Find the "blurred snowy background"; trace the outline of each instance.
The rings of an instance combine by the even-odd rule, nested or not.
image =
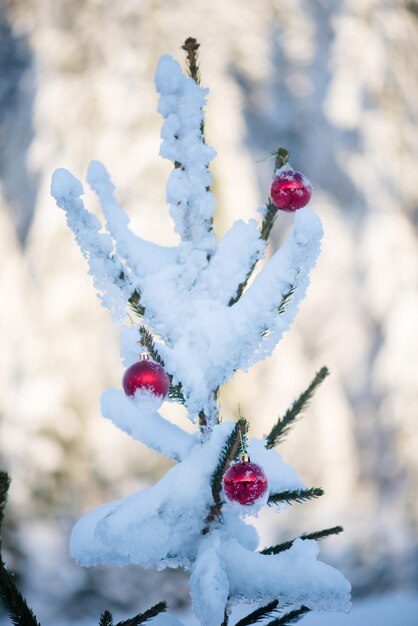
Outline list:
[[[294,506],[279,516],[268,510],[258,521],[265,544],[341,523],[346,533],[323,542],[324,558],[338,565],[351,580],[357,600],[372,595],[381,611],[355,623],[381,626],[390,614],[388,597],[408,598],[413,622],[396,602],[393,615],[402,626],[418,623],[418,440],[417,417],[418,391],[418,183],[418,2],[403,0],[216,0],[195,2],[159,0],[0,0],[0,463],[13,477],[5,540],[8,564],[15,569],[42,622],[87,619],[108,608],[127,615],[165,598],[174,610],[187,612],[187,589],[184,574],[100,567],[90,571],[79,569],[68,557],[67,541],[72,522],[93,505],[126,495],[156,480],[169,465],[99,417],[99,396],[104,387],[117,386],[122,374],[118,346],[118,330],[100,304],[65,219],[49,196],[50,176],[56,167],[69,167],[81,179],[91,158],[103,160],[118,188],[118,196],[141,235],[166,244],[175,241],[165,201],[165,182],[171,166],[158,157],[160,124],[153,76],[158,57],[167,52],[182,61],[181,43],[191,34],[201,42],[201,82],[210,88],[206,130],[208,143],[219,151],[212,168],[218,205],[216,230],[221,235],[235,218],[249,219],[267,197],[273,162],[256,163],[282,144],[292,149],[291,165],[306,172],[315,188],[313,205],[326,227],[323,251],[300,315],[272,358],[239,375],[222,391],[221,402],[225,419],[236,417],[238,402],[255,435],[262,435],[323,364],[333,372],[319,391],[308,412],[281,450],[308,485],[323,486],[327,494],[320,501]],[[310,622],[333,626],[354,624],[357,608],[352,617],[335,617]],[[289,216],[278,217],[272,244],[278,246],[288,225]],[[169,405],[165,414],[182,416]]]

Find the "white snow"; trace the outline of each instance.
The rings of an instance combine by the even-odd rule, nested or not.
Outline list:
[[[218,532],[213,532],[202,540],[190,580],[193,611],[203,626],[212,626],[215,624],[223,624],[225,608],[229,595],[229,583],[222,555],[223,546]]]
[[[127,398],[123,390],[109,389],[102,394],[101,403],[102,416],[110,420],[119,428],[135,439],[144,443],[150,448],[175,460],[182,460],[187,456],[196,440],[193,436],[187,433],[179,427],[164,418],[154,410],[153,404],[149,405],[143,404],[138,406],[134,399]]]
[[[103,306],[108,307],[115,321],[122,321],[125,317],[127,300],[135,288],[129,277],[128,269],[113,254],[113,241],[109,235],[100,232],[102,225],[96,216],[85,209],[83,202],[80,197],[84,192],[82,185],[71,173],[64,169],[58,169],[53,174],[51,186],[51,193],[55,199],[58,206],[65,210],[69,227],[73,230],[76,240],[83,254],[89,264],[89,272],[93,277],[95,286],[99,293]],[[125,276],[123,281],[121,275]]]

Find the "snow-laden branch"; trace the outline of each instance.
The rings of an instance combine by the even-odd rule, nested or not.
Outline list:
[[[89,265],[89,272],[92,276],[103,305],[108,308],[115,320],[121,322],[126,314],[126,304],[135,288],[128,269],[114,253],[112,239],[108,234],[99,232],[102,226],[97,217],[86,209],[80,197],[84,192],[82,185],[71,173],[64,169],[57,169],[53,174],[51,186],[51,193],[59,207],[64,209],[69,227],[73,230],[76,241]]]
[[[175,228],[183,241],[189,244],[180,248],[182,262],[203,264],[203,260],[214,251],[215,241],[211,223],[215,207],[215,200],[209,189],[211,181],[208,165],[217,153],[213,149],[205,145],[202,132],[203,118],[203,109],[208,90],[200,87],[192,78],[184,76],[177,61],[165,54],[159,61],[155,78],[157,90],[160,94],[158,110],[164,118],[161,136],[163,140],[160,151],[161,156],[170,160],[176,165],[169,178],[167,185],[167,200],[170,206],[170,212],[175,223]],[[190,259],[191,250],[195,251]]]
[[[166,266],[175,263],[176,257],[176,248],[166,247],[144,240],[132,232],[129,227],[129,219],[126,213],[118,203],[114,196],[115,187],[104,165],[97,161],[92,161],[88,169],[87,180],[91,188],[98,196],[102,210],[106,220],[106,229],[113,239],[116,252],[126,263],[134,275],[138,278],[144,275],[149,275],[160,270]]]
[[[237,367],[246,368],[269,355],[294,320],[300,303],[304,297],[309,283],[309,273],[316,263],[320,250],[320,243],[323,233],[322,225],[317,215],[307,208],[298,211],[295,216],[294,228],[290,236],[260,272],[238,302],[232,308],[235,324],[250,332],[255,340],[247,354],[243,353]],[[290,287],[293,287],[293,293],[283,311],[279,315],[279,306]],[[243,337],[248,333],[242,333]]]
[[[322,227],[318,217],[308,209],[301,209],[296,216],[294,228],[286,241],[267,263],[244,293],[239,301],[232,306],[228,306],[227,300],[242,278],[243,270],[241,266],[231,264],[228,268],[226,252],[222,252],[219,261],[215,253],[207,270],[200,275],[193,289],[179,288],[178,274],[165,272],[158,274],[158,282],[153,276],[142,281],[143,296],[154,326],[167,343],[163,356],[169,370],[182,384],[182,388],[190,414],[194,417],[201,410],[209,410],[208,401],[211,392],[228,381],[239,368],[246,368],[271,352],[293,320],[309,281],[309,272],[314,265],[319,252]],[[259,254],[253,229],[237,226],[234,235],[254,242],[253,258]],[[294,285],[294,291],[284,311],[279,314],[279,307],[290,285]],[[248,266],[249,256],[243,265],[244,271]]]
[[[102,416],[110,420],[119,428],[135,439],[142,442],[150,448],[164,455],[177,461],[181,461],[187,457],[196,441],[195,437],[187,433],[181,428],[165,419],[156,411],[148,412],[137,407],[132,399],[127,398],[123,391],[114,389],[109,389],[102,394],[101,403]]]
[[[182,565],[190,568],[196,559],[203,538],[202,531],[207,525],[207,517],[213,501],[212,477],[218,464],[221,451],[234,426],[234,422],[226,422],[214,427],[210,439],[202,444],[190,445],[194,440],[192,436],[187,440],[179,433],[173,435],[173,446],[185,454],[188,446],[190,452],[155,485],[132,495],[101,514],[100,509],[87,514],[73,530],[73,555],[83,565],[99,562],[101,550],[97,543],[98,537],[105,548],[105,559],[109,559],[109,548],[113,547],[111,559],[102,562],[125,563],[176,567]],[[273,489],[296,489],[303,486],[295,471],[283,463],[278,451],[265,449],[263,441],[251,440],[249,449],[253,460],[264,467],[269,483]],[[142,424],[142,417],[135,409],[130,401],[121,409],[122,399],[116,391],[112,390],[104,393],[105,414],[124,430],[149,428]],[[256,549],[258,538],[255,530],[240,521],[239,516],[246,513],[245,508],[225,507],[224,522],[232,536],[238,536],[247,548]],[[168,423],[161,439],[168,448],[170,433]],[[91,547],[89,541],[93,534],[96,538]]]
[[[312,609],[331,611],[349,611],[351,585],[338,570],[317,560],[320,545],[314,541],[297,539],[289,550],[276,555],[263,555],[244,548],[235,538],[223,543],[222,550],[223,559],[230,586],[230,597],[232,601],[258,602],[264,604],[278,598],[281,604],[304,605]]]
[[[229,595],[229,583],[222,557],[222,544],[219,533],[215,532],[205,536],[202,540],[190,579],[190,583],[193,611],[202,626],[218,626],[223,623],[225,610]]]
[[[216,251],[210,260],[208,267],[202,274],[197,288],[202,293],[206,293],[225,305],[235,296],[239,285],[243,282],[257,260],[261,258],[265,250],[265,242],[260,238],[260,234],[256,220],[251,220],[246,223],[238,219],[219,241]]]

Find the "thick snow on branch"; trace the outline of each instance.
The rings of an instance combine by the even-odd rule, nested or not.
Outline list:
[[[230,596],[232,601],[257,602],[264,605],[278,598],[281,604],[287,603],[307,606],[312,609],[332,611],[349,611],[351,585],[338,570],[317,560],[319,549],[319,542],[297,539],[290,549],[276,555],[262,555],[244,548],[235,538],[223,543],[222,553],[230,587]]]
[[[196,443],[188,457],[174,467],[155,485],[132,495],[124,500],[100,507],[85,515],[74,528],[71,540],[71,554],[81,565],[90,566],[99,563],[154,565],[159,568],[184,566],[192,572],[191,587],[194,610],[205,626],[219,626],[219,617],[225,607],[228,595],[233,600],[256,602],[280,598],[283,602],[302,603],[312,607],[330,610],[347,608],[349,599],[349,585],[339,573],[317,560],[317,548],[315,542],[297,540],[290,551],[277,555],[267,556],[254,552],[259,544],[256,530],[239,519],[248,513],[247,507],[224,503],[222,511],[222,524],[212,528],[209,534],[201,533],[208,523],[207,517],[213,501],[211,479],[219,460],[219,453],[234,424],[229,422],[214,427],[210,440],[204,443]],[[299,488],[302,484],[294,471],[284,464],[276,450],[265,450],[262,441],[251,440],[250,449],[252,460],[262,465],[272,488],[280,490]]]
[[[164,418],[156,411],[147,412],[145,408],[141,409],[136,406],[135,401],[127,397],[122,390],[111,389],[104,392],[101,399],[101,408],[102,416],[110,420],[119,428],[135,439],[141,441],[150,448],[174,460],[179,461],[187,457],[196,440],[193,436],[187,433],[182,429]]]
[[[174,567],[182,566],[191,567],[196,557],[209,509],[212,502],[211,477],[218,462],[220,451],[233,426],[231,421],[214,428],[211,439],[203,445],[197,444],[186,459],[169,470],[157,484],[132,495],[101,514],[101,508],[94,510],[83,517],[74,527],[72,535],[72,555],[81,564],[87,566],[101,562],[122,564],[135,563],[145,566],[156,565],[161,568],[169,566]]]
[[[139,278],[144,275],[149,275],[176,261],[176,249],[161,246],[143,239],[134,234],[129,227],[129,219],[126,213],[117,202],[114,196],[115,187],[104,165],[97,161],[92,161],[88,169],[87,180],[90,186],[97,195],[104,215],[106,219],[106,228],[114,241],[115,251],[129,266],[135,276]]]
[[[215,532],[207,536],[202,540],[192,573],[190,580],[193,612],[203,626],[210,626],[223,624],[224,619],[224,614],[229,595],[229,583],[222,557],[222,543],[220,539],[219,533]]]
[[[262,257],[265,250],[265,242],[260,238],[260,234],[256,220],[251,220],[247,223],[238,219],[226,233],[219,242],[217,248],[199,282],[199,291],[208,294],[223,304],[227,305],[232,297],[234,297],[240,284],[244,281],[248,273],[258,259]]]
[[[184,76],[178,62],[166,54],[159,61],[155,78],[157,90],[160,94],[158,110],[164,118],[161,136],[163,140],[160,151],[160,155],[177,164],[170,175],[167,185],[167,199],[176,229],[183,242],[189,242],[185,254],[184,261],[192,249],[200,251],[202,258],[214,251],[215,243],[211,222],[215,207],[214,196],[208,191],[212,179],[207,166],[217,153],[204,144],[202,132],[203,118],[203,109],[208,90],[200,87],[192,78]]]
[[[77,243],[89,265],[89,272],[93,277],[95,286],[99,293],[103,306],[109,308],[113,317],[118,321],[122,321],[126,314],[126,302],[134,290],[127,269],[114,254],[112,238],[107,234],[99,232],[102,226],[97,217],[84,208],[84,204],[80,197],[84,192],[82,185],[71,173],[64,169],[58,169],[53,174],[51,186],[51,193],[59,207],[64,209],[69,227],[73,230]]]
[[[233,308],[234,321],[242,328],[250,329],[255,341],[238,365],[245,368],[271,353],[296,316],[299,304],[305,295],[309,280],[309,273],[316,263],[320,250],[320,243],[323,233],[322,225],[318,217],[307,207],[296,212],[293,232],[256,277],[253,283]],[[293,285],[294,291],[284,311],[279,316],[278,311],[283,297]],[[260,339],[266,334],[266,338]]]
[[[181,265],[167,267],[162,271],[141,280],[141,298],[145,304],[150,325],[166,342],[162,355],[169,371],[181,383],[191,417],[196,416],[201,409],[209,411],[208,403],[211,391],[228,381],[239,368],[246,367],[271,352],[293,320],[308,283],[308,275],[319,253],[322,228],[318,217],[308,209],[301,209],[296,216],[294,228],[287,240],[260,272],[237,303],[230,307],[227,302],[245,276],[251,263],[261,253],[262,247],[256,242],[254,227],[239,225],[234,228],[230,237],[236,244],[236,238],[252,244],[246,254],[242,251],[239,257],[240,263],[229,262],[224,246],[213,256],[207,269],[200,274],[192,288],[186,288],[181,279]],[[279,307],[291,284],[295,290],[284,312],[279,315]]]

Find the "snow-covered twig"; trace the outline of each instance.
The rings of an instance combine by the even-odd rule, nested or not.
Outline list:
[[[102,416],[110,420],[119,428],[135,439],[142,442],[150,448],[176,461],[180,461],[187,457],[196,440],[193,436],[187,433],[182,429],[164,418],[156,411],[142,411],[135,405],[135,401],[127,398],[122,390],[110,389],[102,393],[101,404]]]

